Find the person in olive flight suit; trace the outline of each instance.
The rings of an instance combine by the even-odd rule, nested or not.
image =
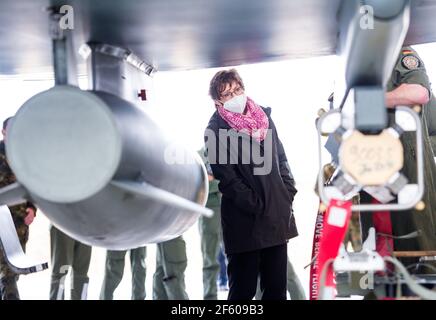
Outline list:
[[[422,199],[425,205],[424,210],[420,211],[413,209],[402,211],[390,212],[392,234],[395,238],[390,240],[393,244],[393,248],[389,248],[390,251],[413,251],[436,250],[436,168],[429,135],[429,123],[433,125],[436,119],[434,116],[436,107],[436,100],[432,92],[424,63],[412,47],[403,47],[397,61],[387,85],[387,91],[385,99],[391,122],[394,115],[393,110],[394,106],[409,106],[422,105],[420,116],[423,129],[424,163],[424,181],[425,187],[424,194]],[[416,183],[416,156],[414,132],[404,132],[401,136],[401,140],[404,150],[404,165],[402,171],[412,183]],[[362,238],[366,239],[368,230],[372,222],[371,213],[361,212],[362,228]],[[407,266],[417,262],[416,258],[405,258],[401,261]],[[408,239],[401,239],[397,237],[417,232],[418,236]],[[361,196],[361,203],[369,201],[368,197],[364,192]],[[418,270],[422,273],[430,270]],[[414,269],[417,273],[418,268]]]
[[[9,207],[19,240],[24,251],[29,237],[29,225],[32,223],[36,213],[36,208],[31,202],[26,202],[21,204]],[[20,298],[17,285],[18,275],[13,272],[5,261],[4,254],[0,247],[0,300],[19,300]],[[0,143],[0,187],[4,187],[17,181],[16,178],[9,166],[6,158],[5,145],[7,127],[12,118],[12,117],[6,119],[3,123],[2,133],[4,138]]]
[[[217,289],[217,280],[220,270],[220,266],[218,262],[218,258],[221,242],[221,224],[220,217],[221,195],[218,189],[218,185],[219,181],[214,178],[209,164],[204,153],[204,148],[199,151],[199,153],[208,171],[209,187],[209,192],[206,207],[213,210],[214,214],[210,218],[202,216],[199,219],[198,223],[201,241],[201,248],[203,260],[203,300],[218,300]]]
[[[429,107],[424,108],[423,113],[423,117],[425,117],[426,123],[428,128],[428,132],[432,149],[433,153],[433,156],[436,157],[436,114],[435,99],[433,95],[432,98],[429,102]]]
[[[153,278],[153,300],[188,300],[189,298],[185,288],[185,279],[184,275],[187,265],[186,244],[182,236],[163,242],[157,244],[156,257],[156,269]]]
[[[70,267],[72,268],[71,279],[71,300],[86,300],[89,280],[87,275],[90,263],[92,247],[84,244],[70,237],[63,232],[52,225],[50,227],[50,244],[52,268],[50,292],[49,300],[64,300],[64,295],[65,287],[64,285],[66,276]]]
[[[145,262],[146,254],[146,246],[128,250],[119,250],[121,251],[111,250],[107,250],[105,269],[105,274],[100,294],[100,300],[113,300],[113,295],[115,290],[118,286],[122,279],[125,265],[125,255],[129,250],[130,256],[132,278],[132,285],[131,300],[144,300],[146,296],[145,284],[146,276],[146,266]]]

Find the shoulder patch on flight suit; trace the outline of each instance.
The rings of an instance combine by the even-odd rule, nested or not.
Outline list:
[[[402,63],[404,67],[410,70],[414,70],[419,68],[420,66],[420,59],[413,55],[407,55],[402,59]]]

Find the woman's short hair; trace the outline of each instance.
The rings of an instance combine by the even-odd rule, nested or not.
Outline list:
[[[236,69],[230,69],[228,70],[224,70],[217,72],[211,80],[209,90],[209,94],[213,100],[219,100],[221,94],[224,90],[227,84],[230,84],[234,82],[238,83],[245,91],[245,88],[242,80]]]

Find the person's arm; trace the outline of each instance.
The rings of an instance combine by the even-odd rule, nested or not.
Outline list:
[[[26,217],[24,218],[24,222],[26,225],[30,225],[33,221],[36,215],[36,207],[32,205],[31,203],[29,207],[29,204],[26,209],[26,213],[27,213]]]
[[[230,198],[237,207],[244,211],[251,212],[255,214],[261,214],[264,210],[264,205],[262,199],[257,195],[255,191],[246,184],[237,173],[236,165],[228,163],[225,164],[219,163],[219,150],[229,153],[229,151],[223,143],[216,138],[216,145],[214,146],[206,140],[206,135],[205,138],[205,142],[208,148],[215,148],[216,161],[209,161],[214,176],[219,182],[218,188],[224,197]],[[230,159],[229,154],[227,154],[227,159]]]
[[[214,176],[219,180],[219,189],[223,196],[231,199],[237,207],[245,211],[249,211],[258,214],[263,213],[264,207],[263,203],[259,196],[237,175],[233,165],[229,164],[227,165],[217,164],[211,166],[214,172]]]
[[[297,192],[295,185],[295,181],[291,171],[283,145],[278,136],[278,133],[274,123],[270,118],[270,127],[274,130],[277,141],[277,151],[279,166],[280,176],[288,191],[289,196],[291,200],[291,205]]]
[[[29,202],[26,202],[27,209],[32,209],[34,212],[36,216],[37,207],[36,209],[36,206],[34,204],[28,201]]]
[[[392,76],[394,87],[395,89],[387,93],[385,95],[387,108],[391,108],[400,105],[410,106],[419,105],[425,105],[429,102],[431,95],[431,88],[429,79],[423,62],[415,50],[410,47],[404,47],[401,52],[398,59]]]
[[[404,83],[395,89],[389,92],[387,92],[385,97],[386,101],[386,105],[388,108],[392,108],[396,106],[402,105],[406,106],[423,105],[427,104],[429,102],[430,96],[428,89],[421,85],[417,84]]]
[[[295,181],[289,166],[285,151],[281,142],[279,138],[278,141],[278,150],[279,166],[280,174],[285,185],[288,191],[292,203],[297,192],[297,190],[295,187]]]

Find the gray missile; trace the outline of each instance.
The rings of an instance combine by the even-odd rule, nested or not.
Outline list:
[[[116,250],[134,248],[145,244],[165,241],[180,235],[193,225],[200,215],[210,216],[212,212],[204,207],[208,193],[207,173],[201,159],[195,152],[191,152],[165,138],[161,131],[141,109],[117,96],[104,92],[84,91],[72,86],[57,86],[34,96],[20,108],[7,130],[6,150],[8,161],[19,182],[0,191],[0,202],[9,205],[27,199],[34,202],[50,220],[53,224],[70,236],[84,243]]]

